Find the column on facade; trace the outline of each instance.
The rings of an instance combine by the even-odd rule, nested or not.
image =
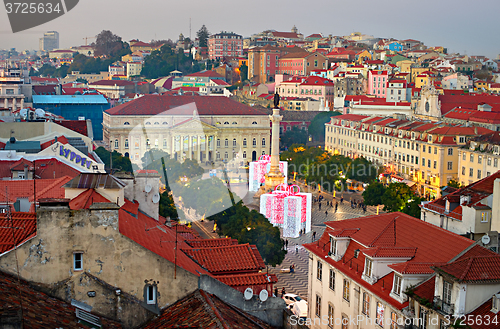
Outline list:
[[[194,159],[192,157],[193,146],[192,144],[193,140],[192,135],[189,135],[187,136],[188,140],[188,146],[189,158],[190,160]]]
[[[171,138],[172,143],[171,144],[171,152],[170,154],[172,159],[173,159],[175,158],[174,154],[175,156],[175,135],[172,135]]]
[[[13,111],[16,110],[16,103],[17,99],[18,98],[14,97],[12,99],[12,109]]]

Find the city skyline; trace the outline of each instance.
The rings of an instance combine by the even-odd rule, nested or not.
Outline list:
[[[200,26],[205,25],[212,34],[222,31],[232,31],[245,37],[269,29],[280,31],[290,31],[294,24],[302,34],[323,33],[326,37],[330,34],[341,36],[356,32],[384,38],[407,39],[421,40],[427,46],[444,46],[450,54],[457,52],[470,55],[483,55],[496,59],[500,51],[495,33],[495,14],[500,8],[500,3],[494,0],[482,0],[475,2],[473,7],[447,0],[438,2],[427,0],[420,1],[417,6],[405,0],[406,5],[399,1],[389,0],[378,2],[376,6],[367,0],[358,0],[347,3],[334,3],[323,0],[310,6],[310,12],[307,16],[303,14],[306,8],[297,0],[269,4],[262,0],[253,1],[251,5],[241,2],[219,0],[216,5],[209,6],[200,1],[170,4],[159,0],[150,0],[141,3],[140,11],[135,10],[136,5],[131,2],[127,6],[127,1],[107,0],[104,6],[96,0],[87,0],[81,3],[73,10],[54,20],[29,30],[13,34],[10,28],[6,12],[2,10],[0,24],[0,49],[15,48],[19,51],[27,49],[37,51],[39,38],[47,31],[54,30],[60,32],[60,48],[66,48],[85,44],[84,37],[89,37],[88,44],[94,41],[93,37],[103,30],[109,30],[128,41],[135,38],[145,41],[164,39],[176,41],[180,33],[195,38]],[[407,13],[410,9],[412,15],[409,20]]]

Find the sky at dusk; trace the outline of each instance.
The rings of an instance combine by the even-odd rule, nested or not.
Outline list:
[[[138,1],[122,0],[81,0],[75,8],[57,19],[26,31],[13,34],[5,10],[0,11],[0,49],[14,48],[18,50],[38,49],[38,41],[45,31],[54,30],[60,32],[60,48],[85,44],[83,38],[95,36],[103,30],[110,30],[127,41],[136,38],[146,42],[155,39],[171,39],[176,42],[180,33],[189,36],[189,21],[191,17],[191,34],[193,38],[204,23],[210,32],[232,31],[246,37],[264,30],[290,31],[294,24],[304,36],[315,33],[338,35],[347,35],[353,32],[360,32],[378,37],[421,40],[426,46],[445,46],[449,53],[458,52],[470,55],[484,55],[496,59],[500,51],[500,39],[498,17],[500,10],[500,0],[476,0],[472,1],[456,0],[352,0],[348,1],[326,0],[313,1],[293,0],[255,0],[249,1],[231,0],[171,0],[142,0]]]

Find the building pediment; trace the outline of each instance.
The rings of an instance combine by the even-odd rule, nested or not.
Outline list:
[[[171,128],[173,133],[174,132],[196,134],[205,134],[216,133],[219,129],[212,125],[194,118],[191,118],[176,124]]]

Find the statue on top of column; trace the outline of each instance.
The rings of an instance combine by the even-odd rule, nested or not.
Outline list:
[[[280,98],[279,94],[277,93],[275,93],[274,96],[274,108],[279,108]]]

